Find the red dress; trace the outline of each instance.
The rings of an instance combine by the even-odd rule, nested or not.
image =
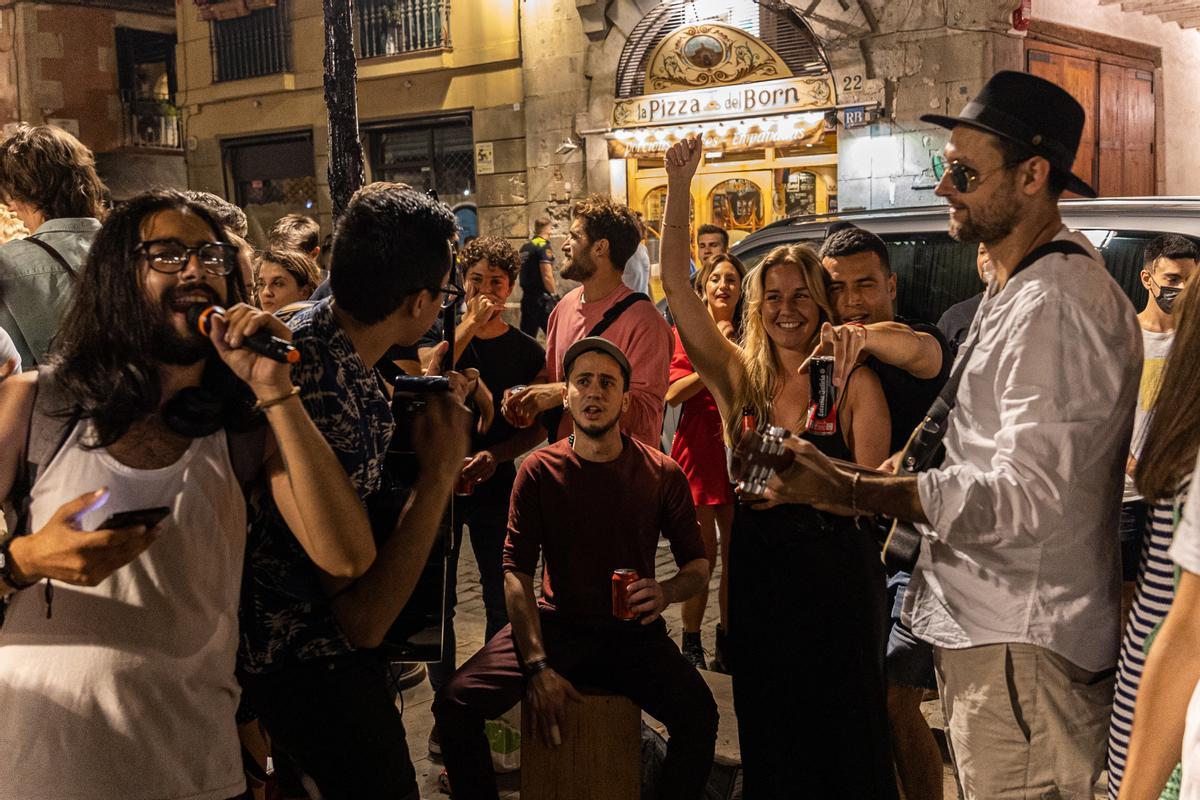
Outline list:
[[[727,470],[727,460],[720,414],[712,394],[705,388],[683,403],[681,415],[673,440],[670,456],[679,464],[687,478],[696,507],[733,504],[734,498]],[[674,330],[675,345],[670,366],[669,381],[673,383],[696,372],[685,351],[677,330]]]

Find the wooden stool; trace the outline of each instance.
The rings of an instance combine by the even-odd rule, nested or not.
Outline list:
[[[531,713],[527,702],[523,704],[521,743],[521,800],[639,800],[641,788],[641,711],[632,701],[621,695],[606,694],[595,690],[579,689],[584,698],[582,703],[567,702],[567,718],[561,746],[547,747],[540,737],[533,735]]]

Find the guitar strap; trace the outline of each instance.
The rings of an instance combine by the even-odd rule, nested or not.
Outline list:
[[[969,338],[960,350],[954,367],[942,390],[928,411],[924,420],[913,433],[905,450],[901,466],[905,472],[915,473],[928,467],[948,429],[948,418],[957,401],[957,393],[971,354],[979,339],[980,333],[978,318],[984,309],[981,303]],[[1009,282],[1022,271],[1046,256],[1054,254],[1092,256],[1082,246],[1070,240],[1055,240],[1037,247],[1024,257],[1013,270]]]

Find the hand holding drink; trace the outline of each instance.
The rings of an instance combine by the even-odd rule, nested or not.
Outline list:
[[[522,401],[527,398],[523,397],[529,388],[527,385],[517,385],[506,390],[501,407],[502,413],[506,420],[515,428],[529,428],[533,423],[534,419],[532,415],[528,414]]]

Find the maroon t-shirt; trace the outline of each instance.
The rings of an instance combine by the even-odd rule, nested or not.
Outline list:
[[[640,577],[654,577],[656,552],[660,534],[669,540],[677,566],[705,556],[689,486],[681,468],[668,456],[623,434],[623,450],[616,460],[600,463],[579,459],[566,438],[532,453],[520,466],[512,493],[503,562],[505,570],[534,576],[540,551],[545,557],[541,605],[583,620],[612,621],[611,578],[614,569],[633,568]]]

